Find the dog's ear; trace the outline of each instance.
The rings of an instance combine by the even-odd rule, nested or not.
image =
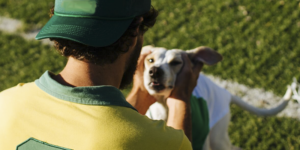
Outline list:
[[[199,62],[199,61],[204,63],[205,64],[209,65],[213,65],[217,63],[222,60],[222,55],[210,48],[208,47],[203,46],[190,50],[186,51],[188,55],[192,62]]]

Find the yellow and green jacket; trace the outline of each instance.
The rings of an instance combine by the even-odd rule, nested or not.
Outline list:
[[[0,93],[0,150],[99,150],[188,150],[192,149],[189,141],[182,130],[176,130],[170,127],[167,127],[165,121],[156,121],[148,119],[148,117],[141,115],[127,102],[121,92],[114,87],[110,86],[76,87],[70,87],[62,85],[51,78],[51,73],[47,72],[34,82],[25,84],[19,84],[15,87],[11,88]]]

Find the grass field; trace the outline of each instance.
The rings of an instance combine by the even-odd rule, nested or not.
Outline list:
[[[209,46],[221,53],[224,57],[223,62],[213,67],[205,67],[204,71],[221,77],[224,79],[230,79],[247,85],[253,87],[258,87],[273,91],[279,95],[283,95],[287,84],[289,84],[294,76],[300,79],[300,57],[300,16],[300,0],[287,1],[281,0],[266,0],[262,1],[240,0],[203,0],[199,1],[193,0],[152,0],[153,6],[158,9],[160,13],[157,24],[145,36],[145,45],[150,44],[171,48],[191,49],[198,46],[203,45]],[[50,70],[57,73],[62,69],[66,60],[55,52],[51,47],[44,45],[37,41],[27,41],[16,35],[10,35],[0,32],[0,91],[15,85],[20,82],[28,82],[37,78],[46,70]],[[300,130],[298,121],[290,118],[283,118],[269,117],[267,118],[257,117],[243,111],[235,106],[232,106],[232,122],[230,125],[230,135],[233,143],[247,150],[295,150],[300,149]],[[34,0],[0,0],[0,16],[5,16],[22,20],[25,24],[24,31],[28,31],[32,29],[41,27],[48,19],[48,8],[52,7],[53,0],[38,1]]]
[[[40,1],[34,0],[0,0],[0,15],[2,16],[14,18],[22,20],[25,23],[24,30],[29,30],[33,28],[39,28],[43,26],[47,21],[49,18],[48,16],[49,10],[54,4],[54,0],[44,0]]]
[[[54,49],[46,45],[42,45],[39,41],[27,41],[20,36],[4,34],[0,32],[0,57],[1,55],[0,64],[1,69],[0,80],[0,91],[1,91],[7,88],[15,85],[20,82],[28,82],[32,81],[40,76],[44,72],[47,70],[50,70],[57,73],[63,66],[65,61],[64,57],[58,55]]]

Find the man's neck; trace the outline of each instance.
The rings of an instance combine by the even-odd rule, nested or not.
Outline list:
[[[76,87],[89,86],[110,85],[119,88],[122,78],[124,70],[121,69],[125,67],[123,67],[116,62],[115,63],[101,66],[89,63],[84,61],[80,61],[74,58],[70,57],[66,66],[59,74],[53,77],[56,81],[64,85]]]

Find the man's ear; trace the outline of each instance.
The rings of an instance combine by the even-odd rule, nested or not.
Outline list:
[[[199,62],[199,61],[204,63],[208,65],[213,65],[217,63],[223,59],[222,56],[222,55],[210,48],[208,47],[203,46],[190,50],[186,51],[188,55],[192,62]]]

